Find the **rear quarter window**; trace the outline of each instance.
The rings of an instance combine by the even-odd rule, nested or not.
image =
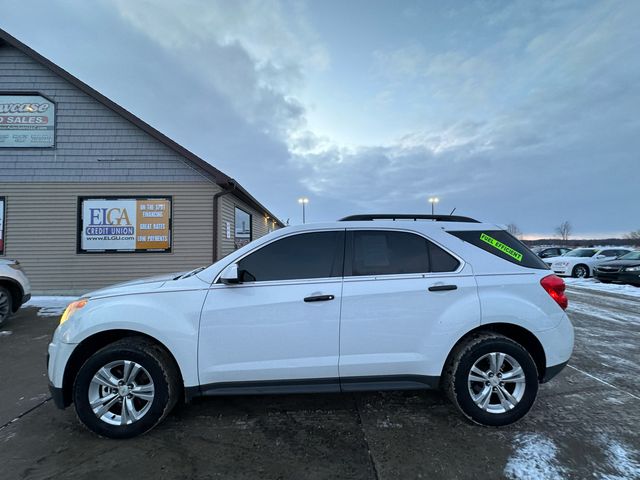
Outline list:
[[[549,267],[525,245],[510,234],[503,230],[473,230],[471,231],[449,231],[448,233],[457,237],[491,254],[509,262],[529,268],[549,270]]]

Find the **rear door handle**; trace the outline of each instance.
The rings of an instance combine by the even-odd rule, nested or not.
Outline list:
[[[428,288],[429,291],[442,291],[455,290],[457,289],[457,285],[435,285]]]
[[[327,301],[335,299],[334,295],[318,295],[316,296],[312,296],[306,297],[304,298],[304,302],[312,302]]]

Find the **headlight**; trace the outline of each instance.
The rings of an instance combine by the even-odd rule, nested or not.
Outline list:
[[[67,321],[76,311],[84,307],[88,303],[88,299],[80,299],[69,304],[65,310],[60,320],[60,325]]]
[[[640,266],[633,266],[631,267],[627,267],[623,270],[625,271],[632,272],[640,272]]]
[[[566,267],[568,264],[568,262],[564,261],[562,262],[558,262],[554,263],[554,266],[561,267]]]

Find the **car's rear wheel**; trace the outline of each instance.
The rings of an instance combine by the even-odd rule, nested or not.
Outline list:
[[[572,277],[579,278],[588,278],[589,276],[589,270],[587,266],[585,265],[579,264],[574,267],[572,271]]]
[[[513,423],[523,417],[531,408],[536,399],[538,388],[538,374],[536,365],[530,354],[520,345],[509,338],[496,334],[479,334],[457,347],[447,367],[444,380],[445,390],[456,407],[469,419],[480,424],[490,426],[501,426]]]
[[[5,287],[0,287],[0,324],[4,322],[8,318],[12,312],[12,298],[10,293]]]
[[[177,403],[179,387],[179,374],[174,361],[162,348],[142,337],[131,337],[113,343],[98,351],[87,360],[78,372],[73,389],[73,397],[77,414],[82,423],[97,434],[112,438],[129,438],[145,433],[159,423]]]

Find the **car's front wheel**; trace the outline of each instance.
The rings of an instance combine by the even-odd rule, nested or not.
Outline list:
[[[445,373],[445,390],[454,404],[466,417],[479,424],[490,426],[501,426],[510,424],[522,418],[531,408],[536,398],[538,389],[538,372],[534,361],[531,356],[521,345],[506,337],[496,334],[480,334],[473,337],[458,347],[452,356]]]
[[[77,415],[81,422],[91,430],[100,435],[112,438],[129,438],[145,433],[159,423],[177,403],[179,387],[179,374],[174,361],[162,348],[142,337],[130,337],[115,342],[103,348],[91,356],[80,369],[76,377],[73,389],[73,398]]]
[[[572,271],[572,277],[577,278],[588,278],[589,276],[589,270],[587,266],[585,265],[580,264],[580,265],[575,266]]]

